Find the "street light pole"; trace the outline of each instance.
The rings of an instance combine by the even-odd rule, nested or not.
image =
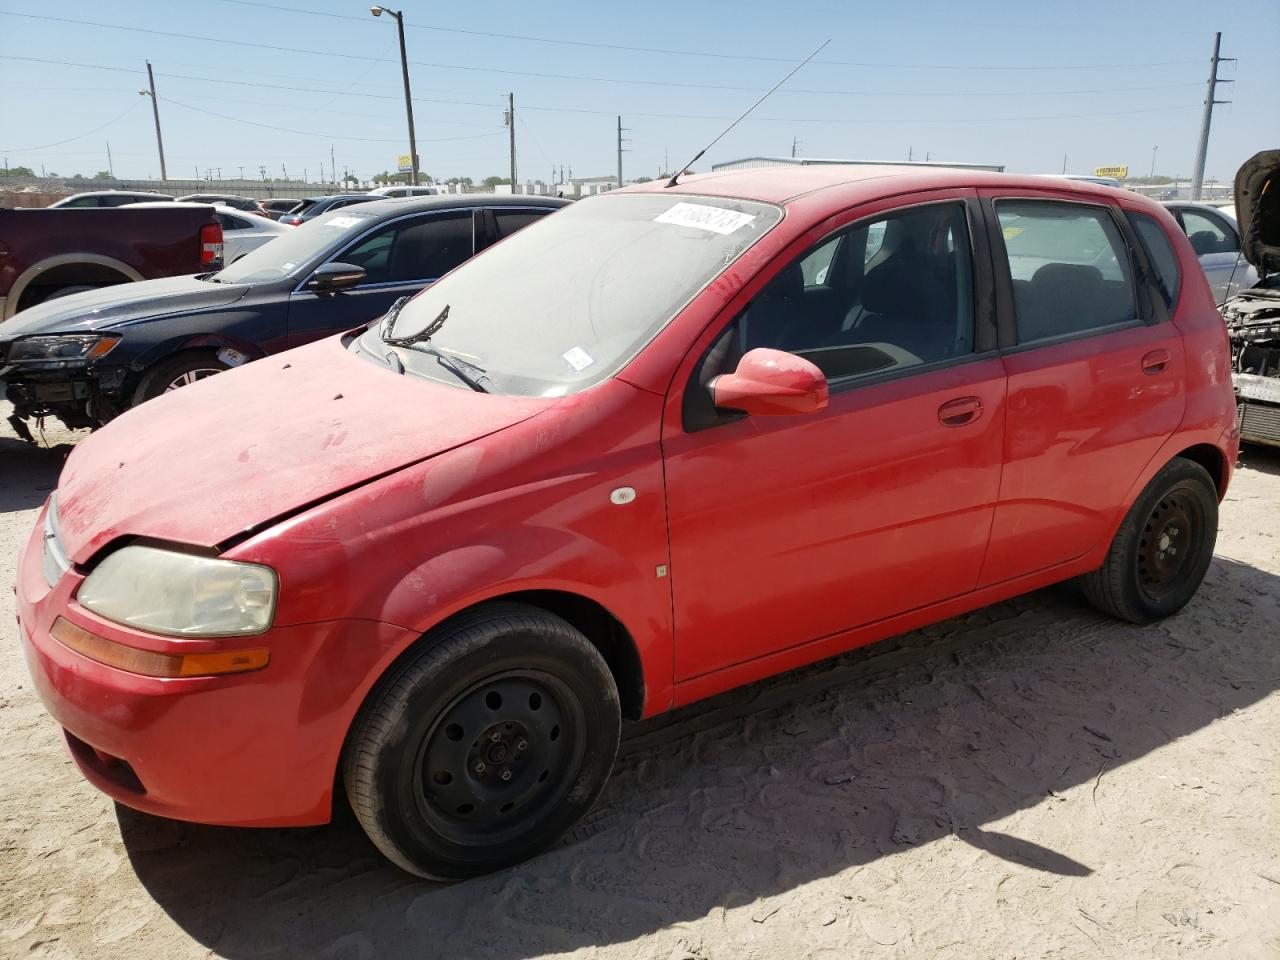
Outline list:
[[[162,180],[167,179],[163,145],[156,93],[152,66],[150,62],[146,61],[147,70],[149,81],[149,90],[139,90],[139,95],[150,96],[152,104]]]
[[[373,6],[370,11],[374,17],[378,17],[385,12],[396,18],[400,49],[405,100],[409,136],[410,150],[411,184],[417,186],[419,172],[412,104],[403,21],[403,13],[379,6]]]

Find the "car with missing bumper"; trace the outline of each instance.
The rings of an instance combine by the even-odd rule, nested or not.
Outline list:
[[[1237,446],[1225,329],[1189,243],[1169,214],[1147,199],[1095,186],[960,170],[819,166],[759,169],[634,187],[585,200],[514,235],[368,326],[233,371],[132,410],[75,448],[19,562],[20,639],[37,689],[86,777],[121,803],[164,816],[241,826],[323,824],[342,792],[379,850],[420,876],[459,879],[541,852],[593,804],[611,771],[623,718],[639,719],[968,610],[1073,577],[1102,611],[1139,624],[1170,616],[1191,600],[1207,569]]]
[[[1238,402],[1237,415],[1243,441],[1280,447],[1280,149],[1258,153],[1239,170],[1235,182],[1237,220],[1242,226],[1243,253],[1259,271],[1259,283],[1226,301],[1222,309],[1231,347],[1233,366],[1232,376]]]
[[[0,380],[14,405],[14,428],[29,436],[29,422],[51,414],[71,428],[97,426],[140,403],[244,363],[357,326],[385,312],[398,297],[417,292],[483,248],[568,203],[555,198],[461,196],[375,201],[324,215],[302,227],[286,229],[262,221],[261,228],[277,234],[269,243],[245,253],[219,271],[88,291],[27,309],[0,327]],[[215,208],[184,204],[187,213],[209,218],[216,232],[221,257],[223,237],[235,235],[236,214],[215,214]],[[121,211],[61,213],[64,217],[113,216]],[[171,216],[182,210],[145,210],[132,215]]]

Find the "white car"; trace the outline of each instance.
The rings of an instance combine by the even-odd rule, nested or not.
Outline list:
[[[399,198],[415,196],[432,196],[440,194],[439,188],[432,186],[389,186],[372,189],[366,192],[370,195],[391,198]]]
[[[156,208],[212,206],[223,229],[223,265],[228,266],[249,252],[277,237],[291,232],[291,228],[265,217],[249,214],[221,204],[205,204],[177,201],[128,204],[137,208]]]

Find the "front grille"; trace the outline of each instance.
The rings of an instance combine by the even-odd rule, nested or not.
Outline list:
[[[1242,438],[1246,440],[1259,441],[1274,444],[1280,444],[1280,407],[1246,402],[1238,404],[1238,421]]]

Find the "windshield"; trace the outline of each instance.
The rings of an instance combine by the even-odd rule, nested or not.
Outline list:
[[[376,323],[360,339],[363,352],[385,355],[390,349],[379,344],[380,335],[404,339],[418,334],[443,315],[448,318],[432,336],[429,345],[468,365],[468,373],[483,375],[486,388],[502,393],[531,396],[558,396],[582,390],[612,375],[681,310],[694,296],[782,218],[780,207],[744,200],[651,194],[616,194],[580,201],[523,229],[427,289],[403,307],[391,330],[380,331]],[[406,370],[435,379],[448,379],[432,357],[408,347],[398,351]]]
[[[250,285],[271,282],[296,273],[338,242],[350,239],[364,231],[376,221],[375,217],[362,211],[339,209],[309,221],[275,237],[271,242],[258,247],[241,257],[224,269],[205,278],[215,282]]]

